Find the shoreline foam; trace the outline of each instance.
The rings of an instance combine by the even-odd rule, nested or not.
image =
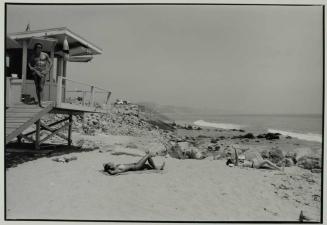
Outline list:
[[[322,136],[321,134],[311,133],[302,133],[290,131],[275,129],[267,128],[269,129],[263,129],[270,133],[279,133],[285,136],[291,136],[291,137],[306,141],[312,141],[322,143]],[[234,124],[230,123],[219,123],[209,122],[202,120],[198,120],[193,122],[195,125],[203,127],[208,127],[226,129],[240,129],[246,127],[245,125]]]
[[[268,132],[273,133],[279,133],[285,136],[289,136],[303,140],[308,141],[313,141],[321,143],[322,141],[322,136],[319,134],[309,133],[303,134],[305,133],[300,133],[288,131],[273,129],[267,129]]]
[[[198,126],[209,127],[219,128],[224,129],[240,129],[244,127],[244,126],[237,124],[220,123],[217,123],[207,122],[203,120],[196,120],[198,121],[194,121],[193,123]]]

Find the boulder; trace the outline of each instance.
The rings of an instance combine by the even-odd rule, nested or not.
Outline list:
[[[299,161],[302,157],[306,156],[311,155],[314,153],[312,149],[307,147],[299,147],[301,148],[296,148],[292,151],[295,153],[293,153],[295,156],[296,161]]]
[[[179,142],[175,144],[168,152],[171,157],[181,159],[202,159],[207,157],[207,155],[199,149],[192,145],[188,142]]]
[[[268,133],[266,134],[261,134],[256,137],[259,138],[265,138],[267,140],[273,140],[281,138],[278,136],[282,135],[278,133]]]
[[[277,163],[284,159],[284,156],[282,150],[281,150],[277,148],[270,150],[269,153],[269,158],[268,158],[271,162],[276,163]]]
[[[203,135],[198,135],[198,138],[209,138],[209,136]]]
[[[307,155],[302,157],[298,160],[296,165],[304,169],[310,169],[308,170],[317,169],[322,169],[322,165],[321,160],[319,156],[315,155],[311,154],[313,155]]]
[[[266,140],[270,140],[279,139],[280,134],[278,133],[267,133],[265,136]]]
[[[161,143],[157,142],[152,142],[148,144],[145,147],[145,149],[152,153],[156,154],[157,155],[164,156],[168,153],[167,152],[166,146]]]
[[[220,146],[215,146],[214,150],[217,151],[221,150],[220,149]]]
[[[213,139],[215,138],[211,139],[211,141],[210,142],[215,144],[216,142],[217,144],[217,139]]]
[[[240,138],[238,139],[254,139],[255,137],[252,133],[248,133],[244,135],[234,136],[233,135],[232,139]]]
[[[248,133],[244,135],[243,134],[242,138],[253,139],[256,137],[251,133]]]

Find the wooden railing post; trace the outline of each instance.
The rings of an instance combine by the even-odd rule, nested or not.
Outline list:
[[[85,102],[86,92],[84,90],[83,93],[82,105],[85,106]]]
[[[23,40],[22,58],[22,59],[22,79],[21,94],[26,94],[25,92],[26,88],[25,85],[26,87],[26,83],[27,67],[27,63],[28,46],[27,40]]]
[[[108,92],[105,104],[107,105],[110,97],[111,96],[111,92]]]
[[[57,91],[56,106],[60,107],[59,106],[61,105],[62,99],[62,78],[63,80],[62,76],[58,76],[57,79]]]
[[[91,86],[91,96],[90,103],[90,107],[94,107],[94,98],[95,90],[94,86]]]

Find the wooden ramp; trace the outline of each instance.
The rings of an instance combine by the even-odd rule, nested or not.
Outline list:
[[[40,119],[43,116],[51,111],[54,107],[54,103],[52,102],[43,102],[43,104],[44,108],[41,108],[37,105],[29,105],[21,103],[17,103],[10,107],[11,108],[6,109],[5,128],[5,133],[6,144],[10,141],[15,138],[19,135],[30,126]]]

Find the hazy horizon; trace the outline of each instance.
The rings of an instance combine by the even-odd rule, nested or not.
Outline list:
[[[208,6],[173,6],[128,5],[84,6],[63,6],[7,5],[7,33],[24,31],[28,21],[32,30],[66,26],[73,31],[103,49],[103,54],[97,56],[89,63],[69,63],[67,72],[69,78],[91,83],[110,89],[113,93],[111,102],[116,98],[125,98],[135,102],[153,102],[163,105],[182,106],[218,110],[228,113],[241,114],[322,114],[322,83],[323,79],[322,42],[322,6],[228,6],[224,5]]]
[[[229,115],[233,116],[233,115],[237,116],[241,115],[258,116],[305,116],[322,117],[322,113],[292,113],[294,114],[287,113],[289,114],[281,113],[240,113],[230,112],[223,109],[215,108],[200,108],[188,106],[176,105],[161,105],[154,102],[136,102],[137,104],[146,105],[152,105],[153,108],[158,110],[159,113],[170,114],[175,114],[173,113],[181,114],[186,113],[184,114],[203,115],[211,115],[224,116]]]

